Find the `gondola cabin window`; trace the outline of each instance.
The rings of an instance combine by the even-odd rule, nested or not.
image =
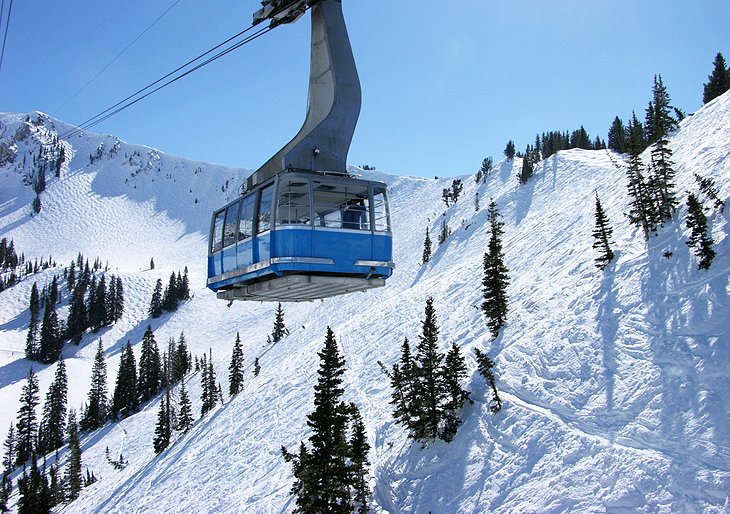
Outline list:
[[[350,185],[322,182],[314,180],[313,184],[314,196],[315,225],[320,227],[349,229],[354,230],[370,230],[370,204],[367,184],[359,185]]]
[[[240,213],[240,217],[238,237],[238,241],[242,241],[251,238],[253,235],[253,218],[256,195],[249,195],[243,199]]]
[[[389,209],[387,199],[387,193],[385,188],[377,187],[373,191],[373,203],[374,227],[375,231],[384,232],[390,232],[390,220]]]
[[[221,211],[216,214],[212,229],[213,233],[211,239],[211,253],[217,252],[222,249],[223,239],[223,231],[224,219],[225,211]]]
[[[273,195],[273,186],[268,186],[260,191],[260,197],[259,207],[258,211],[257,234],[270,230],[271,226],[271,215]]]
[[[277,226],[282,225],[309,225],[311,221],[309,183],[304,180],[294,180],[284,180],[279,183],[278,190],[278,201],[276,221]]]
[[[236,242],[236,229],[238,221],[238,210],[240,206],[240,202],[230,205],[226,210],[225,221],[223,235],[223,247],[228,247]]]

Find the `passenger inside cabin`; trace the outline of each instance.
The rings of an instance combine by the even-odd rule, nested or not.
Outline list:
[[[360,230],[362,226],[363,218],[366,210],[363,199],[349,199],[342,214],[343,228],[348,229],[355,229]]]

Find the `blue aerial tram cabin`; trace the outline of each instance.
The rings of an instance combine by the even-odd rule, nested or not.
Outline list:
[[[208,264],[208,287],[217,292],[220,299],[239,300],[307,301],[382,286],[393,271],[391,226],[386,185],[381,182],[308,172],[284,172],[214,213],[211,224]]]
[[[269,20],[270,28],[295,21],[311,8],[312,30],[309,89],[307,115],[302,127],[295,137],[247,179],[242,196],[212,214],[208,260],[208,287],[217,293],[218,298],[230,300],[307,301],[383,286],[393,272],[391,223],[386,185],[381,182],[358,179],[347,173],[347,155],[361,107],[360,84],[342,12],[341,0],[262,0],[262,8],[254,14],[254,25]]]

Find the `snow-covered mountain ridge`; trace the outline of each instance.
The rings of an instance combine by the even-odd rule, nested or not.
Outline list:
[[[228,360],[237,331],[243,340],[247,371],[244,393],[216,408],[157,457],[151,448],[158,403],[152,401],[141,413],[83,437],[83,462],[101,479],[63,510],[71,512],[276,512],[292,510],[290,469],[280,456],[281,445],[292,448],[307,435],[305,415],[311,411],[318,357],[327,325],[333,328],[347,363],[346,397],[359,405],[368,429],[374,509],[386,512],[552,512],[573,511],[726,512],[730,510],[730,377],[729,226],[726,213],[708,213],[717,255],[709,271],[700,271],[688,248],[683,204],[673,220],[646,244],[641,233],[628,224],[625,171],[613,165],[620,158],[603,151],[563,151],[541,163],[529,183],[518,188],[519,161],[502,161],[482,185],[465,176],[462,198],[447,210],[440,196],[452,179],[433,180],[360,171],[390,184],[397,270],[384,289],[306,304],[283,305],[290,335],[276,345],[267,345],[276,306],[238,302],[229,308],[204,287],[207,232],[212,210],[233,197],[247,172],[176,158],[108,136],[82,134],[63,142],[66,158],[58,180],[50,172],[39,215],[30,216],[34,192],[26,184],[41,142],[47,145],[70,128],[45,116],[4,114],[0,119],[0,233],[30,258],[50,255],[64,266],[79,253],[101,257],[124,280],[126,305],[122,321],[63,349],[70,378],[69,405],[77,409],[86,398],[96,341],[100,336],[107,350],[109,390],[113,390],[121,347],[130,340],[138,357],[143,330],[151,322],[160,347],[183,330],[195,356],[212,348],[218,379],[226,387]],[[410,442],[391,416],[389,384],[376,362],[395,363],[404,337],[418,338],[425,300],[433,295],[443,349],[455,341],[467,355],[473,403],[465,408],[464,422],[452,444],[438,442],[425,449]],[[714,178],[722,199],[730,197],[730,97],[727,93],[682,122],[672,139],[678,192],[697,191],[694,172]],[[28,321],[28,299],[33,280],[49,282],[56,268],[32,277],[0,294],[0,434],[5,434],[18,409],[17,400],[30,362],[22,358]],[[480,309],[482,258],[489,237],[486,204],[494,197],[505,222],[504,248],[510,275],[508,321],[500,337],[491,343]],[[156,321],[148,319],[147,308],[155,280],[188,266],[194,299]],[[603,273],[593,263],[594,192],[598,192],[613,226],[617,260]],[[475,371],[472,348],[485,348],[496,361],[497,381],[506,405],[498,415],[489,413],[487,386]],[[453,233],[425,266],[420,264],[426,228],[437,234],[444,219]],[[130,460],[125,470],[115,470],[106,462],[105,448]],[[44,395],[55,368],[36,365]],[[194,373],[186,381],[198,413],[199,376]],[[250,371],[257,356],[263,369],[255,379]],[[482,209],[474,210],[477,192]]]

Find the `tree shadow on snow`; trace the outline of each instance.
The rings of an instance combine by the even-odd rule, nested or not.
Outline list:
[[[532,203],[536,182],[536,177],[534,176],[529,179],[527,183],[519,185],[515,195],[516,197],[515,208],[514,212],[515,218],[515,224],[520,224],[528,214]]]
[[[697,270],[697,258],[692,257],[677,222],[661,230],[659,236],[653,236],[648,243],[648,273],[642,285],[643,300],[647,308],[648,334],[651,361],[659,371],[658,388],[661,392],[660,426],[654,435],[662,447],[670,451],[676,465],[681,467],[693,462],[701,468],[725,466],[730,458],[730,428],[727,424],[726,414],[730,409],[730,400],[725,393],[730,389],[730,379],[725,371],[730,361],[730,349],[722,340],[727,338],[727,320],[730,315],[730,303],[727,292],[729,238],[715,246],[718,256],[709,270]]]
[[[482,411],[488,412],[488,407],[475,393],[475,404],[466,404],[462,412],[463,423],[451,443],[436,440],[424,447],[420,442],[408,440],[409,444],[391,462],[385,463],[377,471],[377,483],[374,493],[376,504],[390,512],[400,512],[392,509],[401,506],[404,512],[413,511],[417,506],[418,512],[430,512],[434,514],[445,514],[459,511],[461,502],[479,494],[485,483],[483,480],[474,480],[467,472],[467,465],[470,461],[471,449],[475,446],[490,454],[494,446],[481,426],[490,420],[483,420]],[[486,383],[481,383],[480,390],[486,390]],[[485,382],[480,378],[475,380]],[[399,427],[393,430],[403,429]]]
[[[617,252],[611,264],[604,270],[600,288],[596,293],[594,298],[598,306],[596,319],[602,339],[602,354],[606,395],[607,422],[614,418],[614,397],[616,365],[616,341],[619,325],[619,314],[615,313],[617,304],[616,292],[614,288],[615,274],[615,264],[620,256]]]

